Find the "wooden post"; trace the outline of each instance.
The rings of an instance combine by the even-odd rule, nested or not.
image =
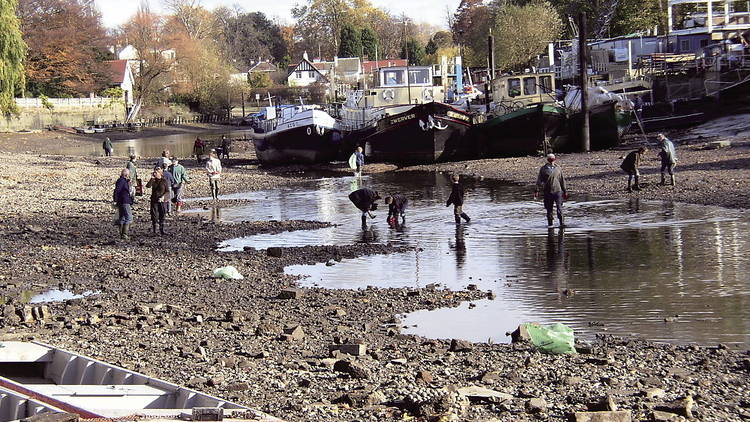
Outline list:
[[[491,34],[491,28],[490,30],[490,34],[488,37],[488,44],[489,72],[488,71],[490,83],[495,77],[495,68],[494,45],[494,38]]]
[[[590,122],[588,98],[588,76],[587,67],[588,63],[587,56],[587,23],[586,12],[581,12],[579,20],[579,67],[580,81],[581,103],[582,120],[581,139],[581,150],[584,152],[590,152]]]
[[[245,111],[245,104],[244,95],[244,91],[241,91],[241,96],[242,114],[243,119],[246,116]]]

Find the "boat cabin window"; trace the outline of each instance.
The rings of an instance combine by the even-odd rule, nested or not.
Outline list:
[[[551,93],[553,91],[552,86],[552,77],[550,76],[541,76],[539,79],[540,83],[539,84],[541,92],[545,94],[547,93]]]
[[[523,79],[523,88],[524,95],[535,95],[537,92],[537,86],[536,77],[527,77]]]
[[[521,95],[521,82],[519,78],[510,78],[512,79],[508,79],[508,96],[511,97],[516,97],[520,95]]]
[[[384,77],[384,86],[402,85],[406,83],[404,79],[404,70],[393,70],[391,71],[383,71]]]
[[[409,69],[410,84],[431,84],[431,78],[429,69],[413,69],[415,70]]]

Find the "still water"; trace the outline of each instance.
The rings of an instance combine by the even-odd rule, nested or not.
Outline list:
[[[162,136],[139,138],[137,133],[133,133],[134,138],[129,140],[112,141],[113,145],[113,155],[118,156],[126,156],[134,149],[136,156],[149,157],[158,157],[164,149],[168,149],[172,154],[178,157],[190,157],[193,153],[193,146],[195,139],[199,136],[204,139],[216,139],[224,135],[233,139],[246,137],[250,139],[251,130],[226,131],[214,131],[195,133],[184,133]],[[97,156],[103,156],[102,141],[93,139],[90,143],[74,146],[69,146],[53,149],[54,153],[62,155]]]
[[[451,208],[444,207],[451,188],[447,175],[434,173],[393,173],[366,177],[360,181],[351,177],[310,181],[306,186],[232,195],[252,200],[244,206],[206,211],[225,221],[299,219],[329,221],[339,225],[331,228],[231,239],[219,245],[221,250],[234,251],[249,247],[320,245],[371,242],[413,246],[413,251],[343,260],[335,265],[288,266],[286,273],[304,276],[301,285],[331,288],[422,287],[435,282],[449,289],[460,290],[471,284],[495,294],[494,300],[484,299],[455,308],[416,312],[401,318],[407,332],[434,338],[460,338],[476,341],[508,342],[505,334],[522,322],[566,323],[584,338],[603,332],[620,335],[634,335],[658,341],[710,344],[720,342],[750,345],[750,260],[747,255],[750,221],[737,211],[711,207],[654,201],[624,200],[588,200],[574,196],[565,205],[568,228],[547,230],[541,202],[533,200],[528,188],[492,181],[466,181],[466,210],[473,222],[456,227]],[[385,222],[387,210],[381,209],[365,230],[360,225],[360,214],[346,198],[349,192],[364,185],[385,194],[400,192],[411,198],[405,225],[391,227]]]

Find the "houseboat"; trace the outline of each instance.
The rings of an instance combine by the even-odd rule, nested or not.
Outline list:
[[[433,67],[429,66],[398,66],[378,69],[373,76],[375,88],[352,91],[347,94],[347,99],[341,110],[341,127],[345,132],[349,147],[363,146],[366,154],[371,160],[403,163],[425,163],[465,158],[471,158],[475,149],[465,135],[472,124],[472,115],[445,103],[445,87],[434,83]]]
[[[486,121],[474,127],[473,133],[482,156],[490,157],[507,156],[535,155],[540,152],[548,152],[558,136],[564,133],[566,118],[565,109],[556,102],[554,73],[529,73],[517,75],[506,75],[493,80],[492,85],[493,100]]]
[[[257,157],[261,164],[267,165],[323,163],[343,159],[346,152],[342,140],[342,136],[337,122],[333,117],[316,105],[295,105],[280,107],[266,107],[266,120],[259,122],[259,128],[253,133],[253,141]]]
[[[633,119],[633,103],[622,95],[612,93],[601,87],[590,87],[588,93],[589,108],[590,146],[591,150],[599,150],[613,147],[619,145],[623,136],[631,126]],[[583,117],[581,110],[580,87],[568,87],[564,101],[565,108],[568,114],[567,136],[560,136],[551,144],[554,151],[561,152],[573,152],[580,151]]]

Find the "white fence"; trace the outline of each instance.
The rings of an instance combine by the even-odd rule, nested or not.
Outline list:
[[[68,108],[74,108],[78,107],[82,108],[91,107],[104,107],[109,106],[118,101],[120,102],[123,100],[119,99],[100,97],[86,97],[84,98],[48,98],[45,103],[51,104],[53,107]],[[41,108],[46,107],[41,98],[16,98],[15,100],[17,105],[21,108]]]

